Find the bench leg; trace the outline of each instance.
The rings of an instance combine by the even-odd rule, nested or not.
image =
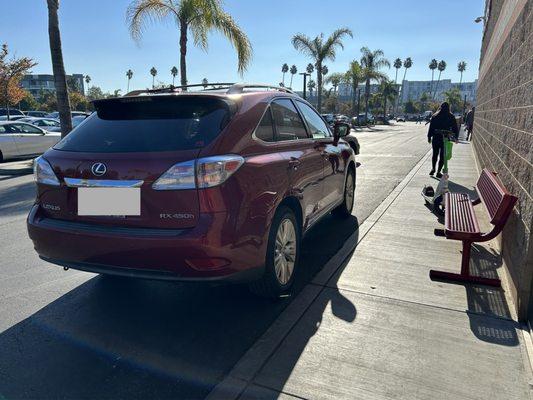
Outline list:
[[[469,270],[471,247],[471,242],[463,241],[463,247],[461,267],[461,272],[460,274],[443,271],[434,270],[430,270],[430,279],[432,280],[460,282],[461,283],[469,283],[485,285],[489,286],[500,287],[501,283],[499,279],[489,278],[471,275]]]

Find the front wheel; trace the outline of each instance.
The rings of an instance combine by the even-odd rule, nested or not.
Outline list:
[[[263,297],[277,298],[289,291],[293,283],[295,274],[298,264],[301,234],[300,228],[293,211],[289,208],[283,206],[277,211],[270,229],[266,255],[265,260],[265,270],[263,276],[257,281],[250,284],[250,290],[254,293]]]
[[[344,193],[343,203],[333,210],[334,214],[345,218],[351,215],[352,210],[354,205],[355,187],[355,174],[353,169],[350,169],[346,177]]]

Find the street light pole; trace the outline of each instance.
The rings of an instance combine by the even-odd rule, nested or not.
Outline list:
[[[307,76],[311,76],[311,74],[304,72],[298,74],[303,75],[303,98],[306,99],[306,90]]]

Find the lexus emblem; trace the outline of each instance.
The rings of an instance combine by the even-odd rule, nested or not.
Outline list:
[[[101,163],[94,163],[91,168],[92,173],[96,176],[101,176],[105,174],[107,170],[105,164]]]

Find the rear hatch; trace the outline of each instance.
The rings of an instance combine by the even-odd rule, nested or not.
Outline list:
[[[194,161],[198,156],[202,148],[218,136],[231,118],[232,106],[227,100],[213,96],[191,95],[160,95],[108,99],[95,102],[96,111],[67,136],[44,155],[61,183],[58,188],[39,184],[39,199],[44,213],[51,218],[114,226],[181,229],[195,227],[199,216],[198,190],[194,187],[194,176],[192,187],[185,189],[168,189],[163,185],[157,190],[152,186],[163,174],[176,164]],[[106,210],[99,215],[87,215],[80,208],[90,206],[90,201],[99,202],[107,210],[106,202],[112,203],[108,195],[117,193],[116,189],[130,188],[117,196],[125,203],[140,203],[138,215],[113,211],[110,216]],[[112,188],[107,194],[102,192],[102,188]]]

